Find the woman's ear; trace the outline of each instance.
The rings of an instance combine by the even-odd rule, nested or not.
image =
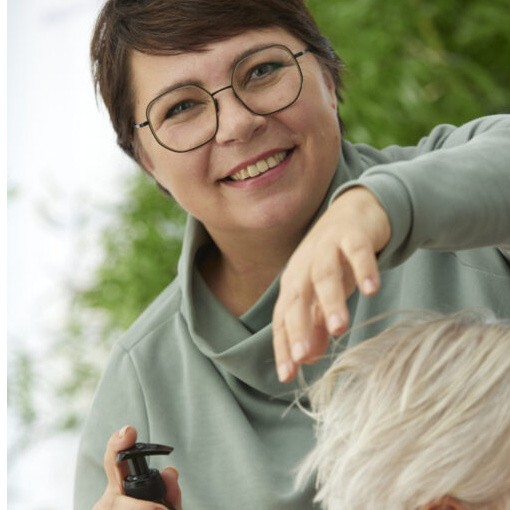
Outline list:
[[[336,88],[334,80],[329,71],[325,70],[324,69],[324,74],[326,83],[331,99],[331,106],[335,109],[333,110],[338,111],[338,99],[336,93]]]
[[[457,499],[447,495],[437,500],[435,500],[420,508],[420,510],[467,510],[465,506]]]
[[[329,95],[330,100],[329,103],[334,110],[337,111],[338,105],[338,101],[336,93],[336,89],[334,80],[329,70],[323,66],[320,66],[322,75],[328,96]]]

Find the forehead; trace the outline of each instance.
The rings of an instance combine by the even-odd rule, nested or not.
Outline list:
[[[276,44],[282,44],[288,46],[293,53],[304,49],[302,42],[285,30],[280,28],[266,28],[268,29],[252,30],[244,33],[206,46],[200,51],[193,51],[171,55],[150,55],[136,51],[132,52],[130,61],[132,85],[135,101],[135,109],[146,106],[149,101],[167,89],[187,83],[194,83],[202,86],[207,89],[214,89],[224,86],[229,79],[232,68],[236,61],[245,53],[267,45]]]

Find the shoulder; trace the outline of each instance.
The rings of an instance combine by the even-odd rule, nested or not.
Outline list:
[[[163,291],[148,307],[117,342],[116,347],[120,348],[122,351],[129,352],[136,348],[144,339],[156,335],[167,326],[179,319],[181,313],[182,293],[178,276],[173,282],[166,287]]]
[[[503,141],[507,140],[510,133],[510,114],[498,114],[475,119],[460,126],[456,126],[449,124],[441,124],[433,128],[428,135],[421,138],[415,146],[407,146],[391,145],[382,149],[378,149],[362,143],[354,144],[344,143],[344,151],[351,154],[350,159],[359,161],[364,169],[378,165],[410,160],[422,155],[442,149],[447,149],[462,146],[475,139],[488,140]]]

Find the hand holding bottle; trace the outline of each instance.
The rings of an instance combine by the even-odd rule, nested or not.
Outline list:
[[[178,472],[172,467],[167,468],[160,473],[166,495],[160,504],[153,501],[146,501],[127,496],[124,487],[124,481],[128,476],[133,474],[127,461],[118,461],[119,452],[132,449],[136,441],[137,433],[134,428],[127,426],[113,434],[109,440],[104,459],[104,466],[108,481],[107,487],[101,498],[92,509],[95,510],[166,510],[172,507],[176,510],[182,510],[180,489],[178,483]]]

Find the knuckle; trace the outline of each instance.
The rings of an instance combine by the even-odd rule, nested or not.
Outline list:
[[[342,274],[342,269],[341,265],[338,260],[336,264],[329,263],[321,263],[319,262],[312,267],[311,276],[312,281],[316,284],[341,278]]]
[[[371,251],[370,245],[365,237],[359,236],[352,236],[345,239],[342,244],[342,249],[346,256],[350,257],[348,258],[357,257],[367,254]]]
[[[286,307],[291,306],[298,301],[303,294],[303,289],[300,284],[296,279],[291,279],[287,277],[284,281],[282,276],[280,295],[283,301],[282,307]]]
[[[282,273],[281,277],[280,282],[281,287],[288,292],[294,285],[297,279],[297,278],[292,271],[288,268],[286,268]]]
[[[285,328],[285,323],[283,317],[279,316],[275,316],[273,319],[273,323],[272,325],[274,334],[278,336],[282,334],[284,332]]]
[[[284,298],[280,294],[274,307],[272,320],[273,324],[273,328],[280,330],[284,327],[285,315],[287,310],[287,306]]]

